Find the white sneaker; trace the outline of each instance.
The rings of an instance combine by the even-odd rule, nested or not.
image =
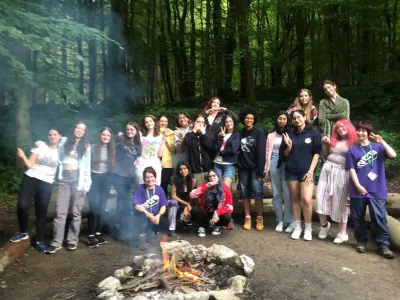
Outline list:
[[[305,228],[304,233],[303,239],[307,241],[311,241],[312,239],[312,230],[308,229],[306,229]]]
[[[287,228],[286,228],[285,232],[288,233],[292,233],[294,231],[295,227],[296,226],[292,223],[291,222]]]
[[[220,235],[222,232],[224,228],[221,226],[216,226],[212,233],[212,235],[217,236],[215,235]]]
[[[325,227],[320,226],[320,230],[318,236],[319,239],[324,239],[328,236],[328,232],[330,228],[331,225],[330,222],[327,222],[327,226]]]
[[[334,243],[336,244],[340,244],[344,242],[348,241],[349,238],[347,233],[338,233],[335,239],[334,238]]]
[[[302,232],[302,229],[300,227],[296,227],[298,228],[295,228],[291,235],[291,238],[297,240],[299,239]]]
[[[279,222],[275,229],[275,231],[279,232],[283,232],[283,228],[284,224],[283,222]]]
[[[202,227],[199,227],[198,232],[198,236],[201,237],[205,237],[206,235],[206,229]]]

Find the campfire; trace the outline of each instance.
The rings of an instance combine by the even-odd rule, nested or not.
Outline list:
[[[215,244],[208,248],[202,245],[193,246],[185,241],[176,241],[168,243],[162,243],[161,248],[161,259],[157,258],[155,254],[150,254],[134,257],[132,265],[115,271],[114,275],[102,281],[98,286],[98,299],[110,300],[115,299],[130,299],[134,300],[149,299],[208,299],[212,296],[216,299],[218,294],[222,293],[230,299],[238,299],[234,294],[241,294],[245,291],[246,277],[254,270],[254,263],[252,259],[244,255],[240,256],[232,250],[224,246]],[[247,288],[247,294],[252,292]]]

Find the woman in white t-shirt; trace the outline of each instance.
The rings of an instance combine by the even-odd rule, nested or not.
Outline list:
[[[165,146],[165,142],[168,135],[168,131],[164,131],[164,133],[160,135],[160,126],[155,116],[151,115],[147,115],[143,118],[142,127],[142,133],[141,140],[142,152],[141,157],[137,160],[136,171],[136,176],[138,184],[144,184],[143,177],[143,172],[145,168],[152,166],[156,172],[157,176],[156,177],[157,185],[161,185],[161,177],[162,167],[160,159],[163,153]]]
[[[52,187],[58,167],[59,155],[58,147],[61,137],[57,129],[50,129],[48,137],[48,143],[41,143],[36,147],[31,150],[31,154],[29,158],[25,155],[24,151],[19,148],[17,150],[17,156],[20,157],[28,169],[25,173],[20,188],[18,202],[18,219],[20,231],[9,240],[12,242],[18,242],[24,240],[29,239],[28,231],[28,224],[29,210],[33,198],[35,202],[36,222],[36,237],[35,248],[41,252],[46,252],[47,248],[44,243],[44,231],[46,223],[46,218],[48,206],[50,200]]]

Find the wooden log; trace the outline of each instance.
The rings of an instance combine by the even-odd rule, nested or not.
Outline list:
[[[399,250],[400,250],[400,221],[388,215],[387,218],[387,224],[389,229],[391,233],[391,245],[395,248]]]

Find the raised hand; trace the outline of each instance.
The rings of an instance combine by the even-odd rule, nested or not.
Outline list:
[[[226,133],[226,127],[221,127],[221,130],[219,134],[218,135],[218,136],[225,137]]]
[[[169,129],[167,128],[165,128],[163,133],[163,137],[165,140],[168,136],[169,134]]]
[[[223,112],[227,110],[228,109],[224,107],[220,107],[218,111],[221,112]]]
[[[24,151],[22,149],[18,148],[17,149],[17,155],[19,158],[23,158],[25,155]]]
[[[377,135],[371,132],[369,136],[374,142],[378,143],[382,143],[383,140],[381,136],[379,135]]]
[[[118,137],[120,137],[124,136],[124,133],[122,132],[118,132],[117,136],[118,134]]]
[[[322,142],[329,145],[330,143],[331,145],[330,135],[326,135],[328,136],[325,136],[322,138]]]
[[[292,147],[292,141],[287,133],[283,133],[282,136],[283,134],[283,138],[286,145],[290,148]]]
[[[214,113],[216,110],[213,108],[211,108],[207,110],[206,113],[207,114],[209,115],[210,114]]]

